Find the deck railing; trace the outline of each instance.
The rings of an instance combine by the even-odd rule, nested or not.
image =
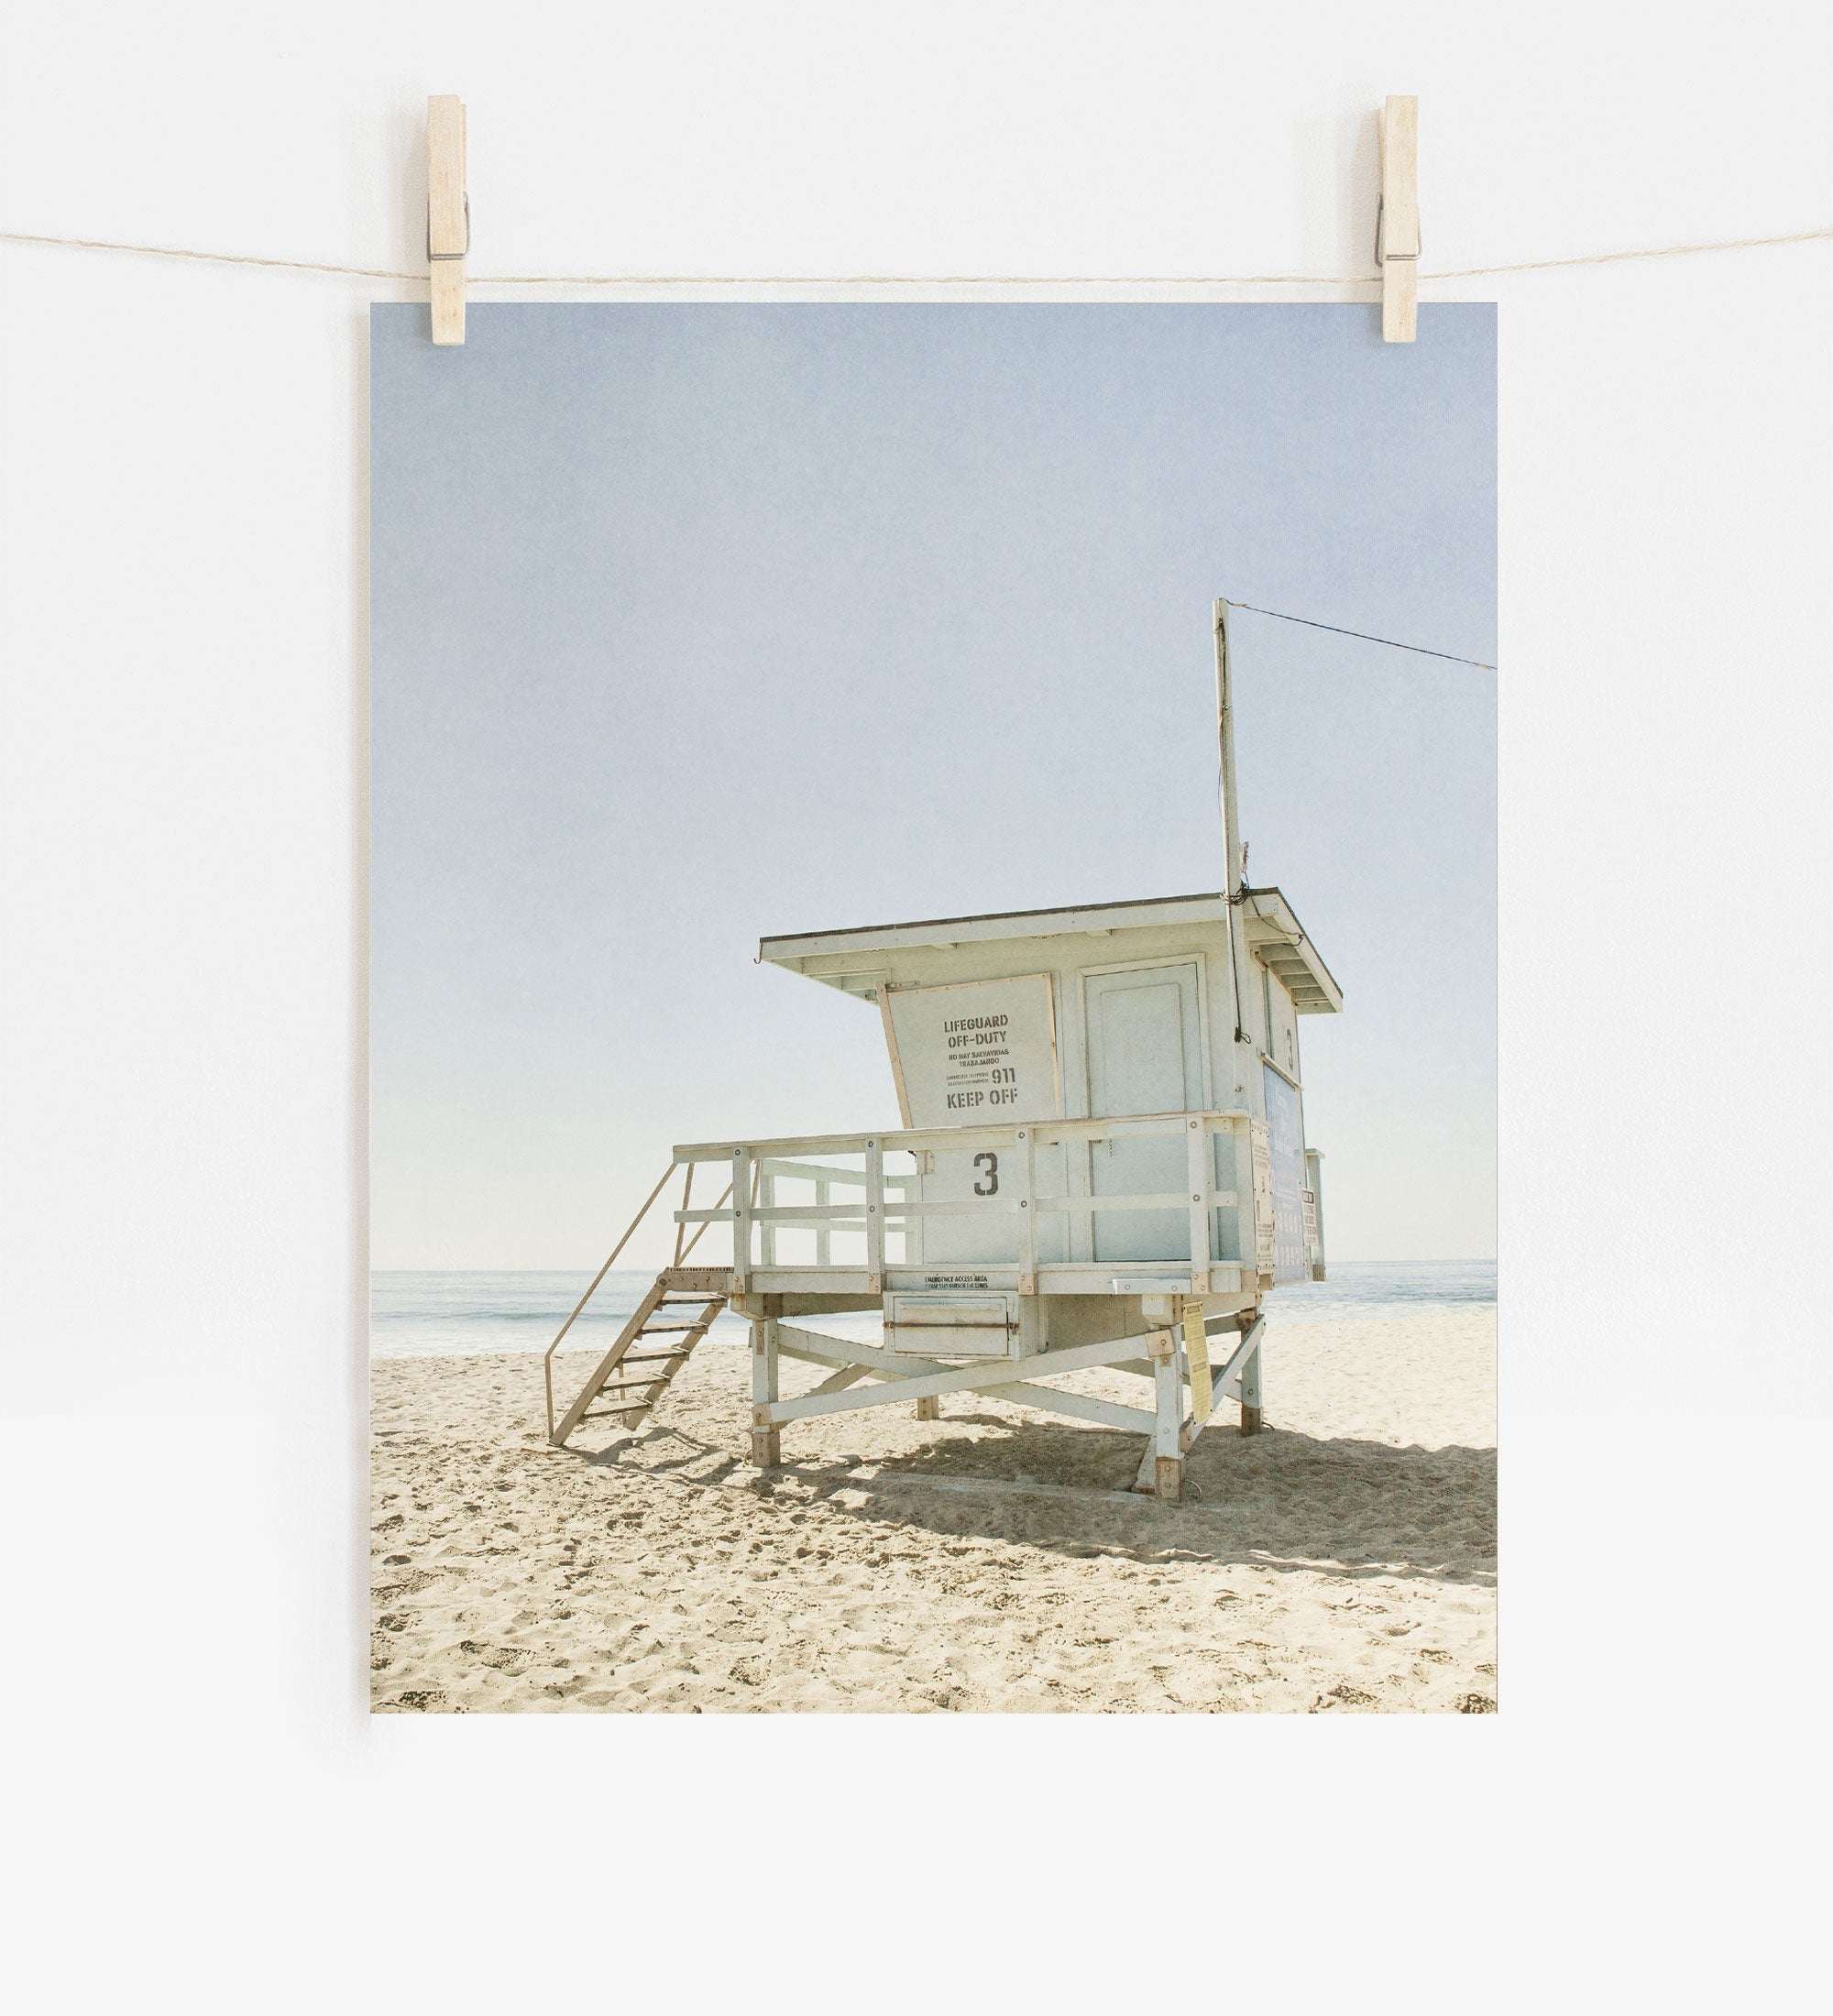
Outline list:
[[[732,1292],[745,1294],[755,1275],[782,1274],[776,1240],[780,1227],[813,1228],[814,1265],[796,1264],[797,1276],[826,1276],[880,1293],[886,1275],[886,1234],[894,1226],[904,1235],[903,1266],[918,1266],[924,1222],[944,1218],[1015,1221],[1018,1251],[1012,1285],[1035,1293],[1039,1264],[1037,1222],[1043,1216],[1091,1221],[1095,1214],[1183,1211],[1189,1226],[1188,1286],[1203,1293],[1213,1266],[1242,1264],[1217,1260],[1212,1236],[1213,1212],[1236,1205],[1237,1189],[1215,1185],[1213,1141],[1247,1130],[1251,1116],[1238,1109],[1114,1118],[1036,1122],[678,1145],[660,1178],[546,1351],[545,1374],[552,1421],[552,1359],[677,1169],[683,1172],[681,1202],[672,1212],[676,1230],[671,1265],[685,1265],[711,1224],[732,1229]],[[1177,1191],[1037,1194],[1037,1155],[1052,1147],[1167,1136],[1185,1144],[1184,1189]],[[921,1200],[912,1195],[920,1175],[884,1169],[886,1155],[957,1153],[1013,1155],[1020,1173],[1017,1185],[984,1198]],[[730,1178],[712,1207],[692,1205],[696,1171],[708,1165],[728,1167]],[[835,1232],[864,1233],[864,1265],[833,1260]],[[813,1184],[812,1204],[778,1203],[776,1185],[788,1180]],[[854,1158],[858,1168],[836,1166],[836,1158]],[[1090,1265],[1091,1276],[1115,1270]]]
[[[1113,1213],[1181,1211],[1188,1220],[1191,1271],[1205,1275],[1214,1262],[1212,1213],[1236,1204],[1238,1191],[1214,1182],[1213,1139],[1248,1127],[1249,1115],[1236,1109],[1133,1116],[682,1145],[674,1149],[675,1164],[689,1170],[708,1164],[730,1167],[728,1192],[714,1208],[694,1209],[686,1198],[674,1217],[698,1240],[709,1223],[731,1227],[734,1291],[743,1294],[753,1273],[778,1268],[777,1232],[785,1226],[814,1229],[816,1270],[832,1267],[831,1239],[836,1230],[864,1233],[863,1274],[881,1284],[886,1272],[886,1238],[895,1229],[905,1234],[904,1265],[919,1265],[921,1225],[938,1218],[1016,1221],[1018,1287],[1034,1292],[1038,1265],[1037,1220],[1052,1216],[1085,1221]],[[1184,1141],[1184,1188],[1172,1191],[1039,1195],[1037,1179],[1037,1153],[1056,1146],[1168,1137]],[[1009,1155],[1018,1169],[1017,1180],[993,1195],[954,1200],[920,1200],[910,1194],[920,1177],[884,1169],[886,1156],[942,1153]],[[787,1178],[813,1184],[811,1203],[781,1204],[776,1186]],[[834,1166],[840,1156],[859,1161],[857,1169]],[[836,1189],[859,1192],[836,1202]]]

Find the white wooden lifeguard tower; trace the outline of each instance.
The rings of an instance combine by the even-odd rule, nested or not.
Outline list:
[[[936,1419],[943,1396],[971,1392],[1141,1435],[1136,1488],[1179,1499],[1185,1459],[1221,1397],[1237,1404],[1242,1432],[1260,1427],[1264,1298],[1280,1285],[1324,1275],[1318,1156],[1305,1146],[1298,1018],[1341,1010],[1339,989],[1279,890],[1244,886],[1235,805],[1225,602],[1216,604],[1214,630],[1226,888],[1213,893],[766,937],[761,959],[875,1005],[884,1028],[903,1125],[895,1131],[683,1145],[547,1354],[548,1435],[563,1444],[602,1395],[626,1428],[644,1420],[724,1307],[752,1321],[752,1462],[778,1464],[783,1428],[818,1415],[915,1402],[919,1418]],[[564,1413],[554,1414],[552,1358],[572,1323],[677,1169],[683,1174],[674,1258]],[[1147,1405],[1126,1406],[1050,1383],[1096,1366],[1140,1377]],[[824,1315],[882,1310],[883,1344],[871,1345],[814,1328]],[[781,1397],[782,1358],[825,1366],[830,1375],[802,1397]],[[694,1246],[711,1224],[731,1227],[729,1265],[690,1266]],[[696,1175],[709,1165],[727,1183],[716,1203],[695,1207]]]

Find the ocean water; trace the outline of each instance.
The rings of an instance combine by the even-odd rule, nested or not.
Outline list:
[[[591,1270],[534,1271],[387,1270],[372,1275],[371,1354],[379,1357],[543,1352],[591,1280]],[[1495,1305],[1498,1291],[1495,1261],[1410,1264],[1333,1263],[1328,1281],[1281,1287],[1268,1299],[1268,1320],[1297,1323],[1357,1319],[1401,1319],[1432,1307]],[[652,1271],[619,1269],[609,1273],[567,1338],[567,1348],[607,1348],[655,1278]],[[874,1336],[879,1329],[876,1315],[822,1317],[817,1326],[844,1335]],[[715,1323],[712,1337],[741,1342],[748,1333],[745,1321],[726,1312]]]

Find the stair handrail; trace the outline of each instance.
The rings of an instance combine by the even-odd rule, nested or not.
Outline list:
[[[561,1343],[668,1182],[678,1164],[672,1159],[550,1345],[544,1354],[543,1368],[548,1434],[551,1442],[555,1420],[552,1380],[552,1361]]]
[[[705,1233],[711,1220],[699,1223],[691,1239],[687,1240],[686,1245],[678,1250],[675,1265],[679,1265],[684,1264]],[[716,1211],[721,1210],[732,1194],[732,1185],[729,1182],[713,1207]],[[681,1229],[685,1232],[685,1223]]]

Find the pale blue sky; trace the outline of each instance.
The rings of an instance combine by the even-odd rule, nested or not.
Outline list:
[[[1210,606],[1219,594],[1480,659],[1495,660],[1495,311],[1487,305],[1424,306],[1415,345],[1388,345],[1361,305],[473,305],[463,349],[433,349],[421,306],[374,309],[373,1262],[380,1267],[595,1265],[679,1141],[896,1123],[878,1019],[870,1007],[752,960],[760,935],[926,916],[1181,893],[1220,886]],[[1304,1023],[1307,1133],[1322,1150],[1333,1259],[1481,1258],[1495,1252],[1495,675],[1242,613],[1233,622],[1241,818],[1253,881],[1283,888],[1345,992],[1345,1013]]]

